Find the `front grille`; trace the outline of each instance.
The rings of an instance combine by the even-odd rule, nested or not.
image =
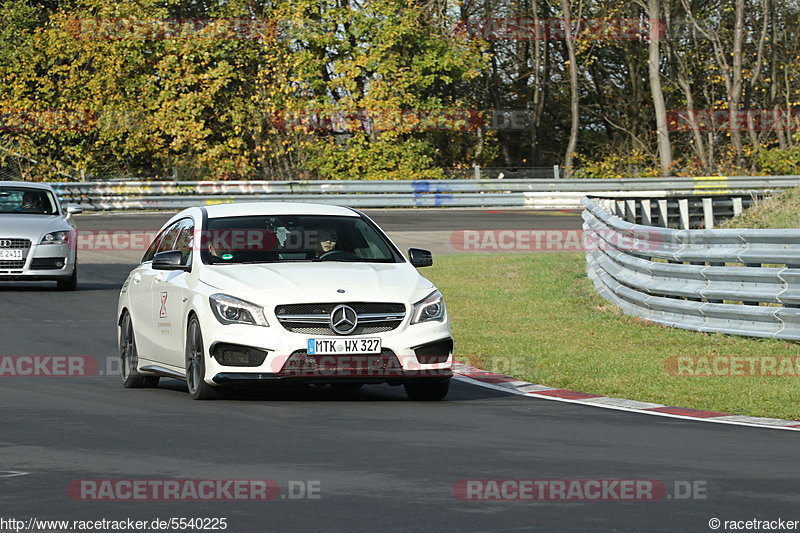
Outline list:
[[[33,270],[48,270],[61,269],[65,266],[66,262],[64,257],[51,257],[47,258],[33,258],[31,262],[30,269]]]
[[[220,343],[214,346],[212,352],[213,357],[221,364],[226,366],[243,367],[256,367],[262,365],[267,355],[265,351],[246,346]]]
[[[31,247],[31,241],[27,239],[12,238],[8,238],[0,237],[0,249],[17,249],[21,248],[26,249]]]
[[[358,325],[350,335],[376,334],[396,329],[402,322],[405,317],[405,305],[401,303],[357,302],[322,303],[281,305],[275,307],[275,312],[281,324],[287,331],[309,335],[338,335],[330,326],[330,315],[334,308],[340,305],[347,305],[353,308],[358,315]]]
[[[383,349],[380,354],[368,355],[308,355],[306,350],[298,350],[292,353],[281,370],[279,374],[283,376],[326,377],[372,377],[392,375],[403,376],[403,370],[399,360],[392,350]]]
[[[281,322],[285,329],[294,333],[298,333],[308,335],[315,335],[333,336],[340,335],[328,326],[309,326],[309,324],[301,323]],[[375,334],[393,330],[398,327],[400,321],[394,322],[395,321],[379,326],[357,326],[350,335],[360,335]]]
[[[31,245],[31,241],[27,239],[16,238],[0,237],[0,249],[23,249],[23,260],[0,260],[0,269],[23,269],[25,265],[25,261],[28,255]]]

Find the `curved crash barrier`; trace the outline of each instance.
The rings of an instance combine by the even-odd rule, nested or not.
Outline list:
[[[712,229],[680,230],[629,223],[605,210],[600,199],[584,198],[583,226],[586,250],[587,272],[598,293],[628,314],[669,326],[704,332],[713,332],[800,341],[800,229],[757,230],[753,229]]]

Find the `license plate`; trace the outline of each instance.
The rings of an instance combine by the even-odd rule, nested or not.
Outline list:
[[[308,344],[307,353],[310,355],[362,354],[381,354],[381,338],[361,338],[353,339],[331,338],[323,338],[321,339],[308,339]]]
[[[19,249],[0,249],[0,260],[23,260],[23,250]]]

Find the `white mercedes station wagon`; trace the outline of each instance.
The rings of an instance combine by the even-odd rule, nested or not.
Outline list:
[[[75,290],[77,285],[76,231],[70,220],[71,216],[84,211],[78,206],[69,206],[64,210],[51,186],[41,183],[6,181],[0,181],[0,281],[56,281],[58,290]]]
[[[122,287],[118,307],[118,333],[123,385],[127,387],[156,387],[161,376],[185,380],[193,399],[216,399],[224,386],[261,384],[276,381],[297,381],[349,389],[378,382],[404,386],[410,399],[437,400],[446,397],[452,372],[453,341],[443,297],[432,283],[418,273],[416,268],[432,265],[431,253],[410,247],[407,260],[372,219],[350,208],[310,204],[261,202],[187,208],[167,222]]]

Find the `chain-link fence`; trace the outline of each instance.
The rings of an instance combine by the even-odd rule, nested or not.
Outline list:
[[[560,167],[557,165],[545,167],[477,167],[458,169],[445,169],[445,175],[451,179],[560,179]]]

